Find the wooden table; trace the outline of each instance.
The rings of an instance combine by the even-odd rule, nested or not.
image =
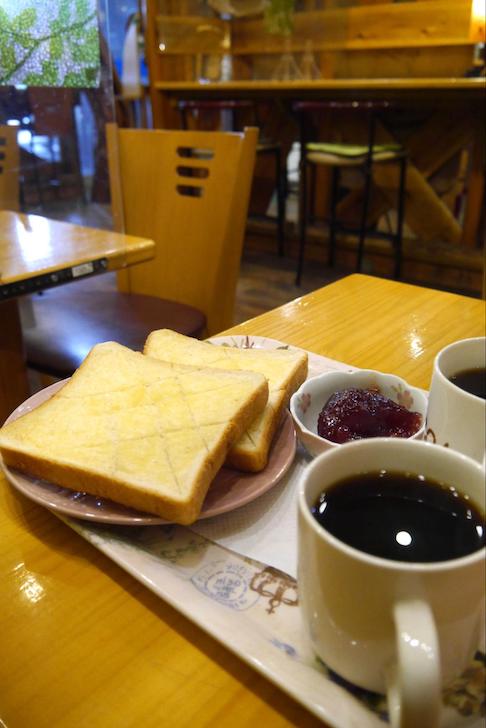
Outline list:
[[[21,327],[16,297],[23,295],[137,263],[153,257],[154,244],[151,240],[52,220],[34,215],[26,215],[9,211],[0,211],[0,352],[0,423],[19,404],[28,396],[28,385],[22,349]]]
[[[438,241],[473,248],[477,246],[484,186],[484,131],[482,125],[486,88],[486,78],[379,78],[375,79],[331,79],[287,81],[253,80],[203,83],[183,81],[157,81],[150,86],[154,127],[175,127],[180,122],[173,106],[178,99],[200,99],[243,98],[291,105],[293,101],[310,100],[369,99],[394,101],[400,109],[411,109],[425,120],[403,142],[410,155],[407,176],[406,222],[419,241]],[[455,200],[460,191],[458,183],[447,199],[442,199],[431,184],[432,177],[460,151],[470,146],[472,139],[475,147],[472,152],[466,205],[462,227],[454,215]],[[396,165],[376,165],[374,179],[379,190],[372,200],[368,222],[372,224],[395,203],[398,180]],[[286,124],[280,111],[272,114],[266,134],[281,141],[285,148],[295,137],[295,124]],[[341,219],[352,220],[361,204],[362,190],[354,190],[340,204],[338,212]],[[381,142],[402,142],[391,128],[378,128],[378,136]],[[256,170],[257,177],[266,179],[269,173],[262,166]],[[320,198],[326,199],[325,188]]]
[[[18,496],[0,475],[0,530],[2,537],[0,569],[4,579],[1,611],[2,659],[0,663],[0,718],[8,728],[46,728],[155,726],[250,726],[255,725],[316,727],[322,724],[287,696],[101,554],[48,511]],[[232,329],[232,333],[266,335],[354,365],[395,372],[421,388],[429,385],[433,358],[439,349],[456,339],[485,334],[484,301],[359,275],[353,275]]]

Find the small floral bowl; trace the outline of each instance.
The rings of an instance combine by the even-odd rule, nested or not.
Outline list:
[[[293,395],[290,401],[290,409],[296,428],[298,437],[308,452],[313,456],[341,445],[318,435],[317,431],[319,414],[331,396],[336,392],[351,388],[358,389],[372,389],[409,410],[420,414],[422,418],[422,424],[418,431],[408,439],[423,439],[425,428],[425,421],[427,405],[427,398],[424,392],[411,386],[400,377],[371,370],[358,370],[354,371],[331,371],[306,380]]]

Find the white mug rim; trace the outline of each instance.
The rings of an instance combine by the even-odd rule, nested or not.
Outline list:
[[[306,500],[306,489],[312,472],[318,469],[322,460],[334,457],[345,448],[365,447],[384,444],[388,447],[395,444],[397,438],[373,438],[366,440],[362,440],[346,443],[339,449],[329,450],[320,454],[306,467],[299,485],[298,499],[300,512],[307,524],[318,538],[327,542],[347,556],[367,565],[372,565],[391,572],[426,573],[437,573],[459,569],[467,567],[482,559],[486,556],[486,545],[479,549],[463,556],[442,561],[426,562],[407,562],[389,559],[371,554],[356,548],[346,543],[332,534],[316,521],[312,514]],[[484,471],[480,464],[471,458],[457,451],[446,449],[444,453],[445,457],[460,458],[467,467],[472,467],[478,471],[480,475],[484,476]],[[430,442],[406,439],[402,443],[407,443],[412,447],[422,447],[435,449],[440,446]]]
[[[455,392],[463,396],[468,401],[483,403],[486,407],[486,400],[479,396],[468,392],[452,382],[444,373],[442,369],[442,364],[441,360],[452,350],[458,348],[462,345],[472,342],[485,342],[486,346],[486,337],[470,337],[472,338],[463,339],[453,342],[439,351],[436,356],[434,362],[434,370],[440,378],[443,385]]]

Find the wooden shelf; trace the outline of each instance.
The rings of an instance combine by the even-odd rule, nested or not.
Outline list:
[[[413,90],[468,91],[481,94],[486,90],[486,78],[395,78],[361,79],[349,78],[351,79],[324,79],[308,81],[304,80],[291,81],[253,80],[226,81],[205,83],[192,81],[157,81],[153,83],[154,88],[163,91],[200,91],[206,93],[221,91],[225,92],[229,91],[270,92],[279,91],[304,92],[308,91],[315,92],[330,90],[365,90],[402,91]]]

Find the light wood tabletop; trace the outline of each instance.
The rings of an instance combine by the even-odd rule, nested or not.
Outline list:
[[[143,238],[54,220],[41,216],[0,210],[0,300],[2,300],[2,290],[9,284],[28,281],[37,276],[52,274],[56,275],[60,270],[88,264],[100,259],[106,259],[106,270],[115,270],[153,257],[154,245],[153,241]],[[54,278],[51,284],[57,282],[58,278]],[[82,268],[79,272],[79,278],[82,274]],[[49,287],[46,280],[44,287]]]
[[[3,654],[0,663],[0,722],[9,728],[86,726],[101,728],[137,726],[199,726],[222,725],[317,726],[323,724],[216,641],[96,550],[48,511],[13,492],[4,477],[0,476],[0,530],[3,538],[0,553],[3,588],[0,627]],[[483,301],[360,275],[353,275],[231,329],[232,333],[261,335],[297,345],[353,365],[397,373],[416,386],[428,387],[433,359],[439,349],[456,339],[485,334],[485,310]]]
[[[18,296],[79,280],[84,277],[122,268],[150,259],[154,254],[155,246],[153,240],[53,220],[40,216],[0,210],[0,314],[2,322],[0,329],[0,423],[4,421],[11,410],[26,398],[28,391],[27,373],[24,362],[20,318],[17,301]]]

